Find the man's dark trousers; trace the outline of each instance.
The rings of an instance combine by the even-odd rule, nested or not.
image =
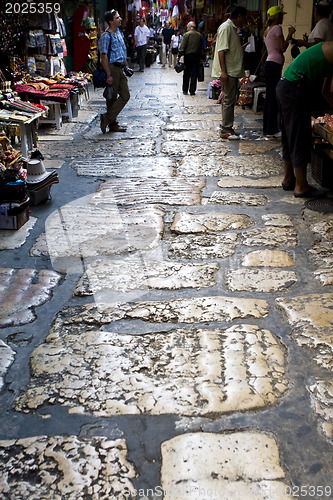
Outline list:
[[[200,57],[196,54],[189,54],[184,56],[184,64],[185,66],[183,76],[183,93],[187,93],[189,89],[191,95],[195,93],[197,87],[197,83],[198,73],[200,62]]]

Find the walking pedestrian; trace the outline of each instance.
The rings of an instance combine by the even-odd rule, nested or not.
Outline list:
[[[281,116],[282,146],[285,174],[282,183],[283,190],[294,190],[294,197],[315,197],[319,194],[308,183],[306,169],[310,160],[311,144],[311,95],[321,92],[331,107],[333,106],[333,95],[330,91],[331,87],[331,79],[333,75],[333,41],[319,43],[302,52],[287,68],[277,86],[277,99]]]
[[[170,48],[173,60],[173,66],[175,67],[177,61],[177,57],[179,50],[180,45],[182,38],[182,37],[179,30],[178,29],[174,32],[176,33],[172,35]]]
[[[282,70],[284,62],[284,54],[289,44],[289,42],[296,30],[293,26],[289,26],[287,38],[285,40],[281,26],[285,13],[280,6],[274,6],[267,10],[268,17],[267,22],[267,27],[264,33],[264,40],[267,50],[267,57],[263,67],[263,72],[265,76],[266,88],[266,94],[264,106],[263,121],[263,135],[269,137],[279,137],[281,134],[278,127],[278,109],[276,97],[276,87],[282,75]]]
[[[241,27],[245,23],[247,11],[244,7],[238,6],[233,9],[228,20],[221,24],[218,29],[212,69],[212,75],[213,79],[220,78],[222,86],[222,119],[220,136],[224,139],[237,140],[240,138],[233,129],[234,119],[234,110],[239,78],[245,75],[243,66],[244,50],[246,45],[242,47],[239,35],[237,29]]]
[[[205,55],[202,35],[196,30],[196,24],[191,20],[187,25],[187,31],[182,38],[180,47],[178,53],[177,60],[179,61],[180,57],[184,56],[184,63],[183,84],[182,89],[185,96],[190,90],[190,95],[194,95],[197,87],[198,72],[200,63],[205,57]]]
[[[146,54],[147,52],[147,46],[149,42],[150,36],[150,30],[146,25],[143,17],[141,17],[138,25],[135,29],[134,34],[135,46],[137,50],[138,59],[139,65],[139,71],[144,72]]]
[[[169,65],[170,68],[171,66],[171,55],[170,48],[172,35],[174,34],[174,30],[170,23],[170,21],[166,21],[165,26],[162,31],[162,64],[164,68],[166,61],[168,61]]]
[[[107,76],[107,85],[113,85],[113,97],[110,99],[106,99],[106,113],[100,115],[100,125],[102,133],[105,134],[108,126],[110,131],[119,132],[125,132],[126,128],[119,125],[116,119],[118,115],[124,107],[130,98],[127,79],[122,70],[127,66],[127,52],[123,34],[120,30],[122,19],[117,10],[111,10],[105,14],[105,21],[108,25],[108,29],[100,37],[98,45],[101,56],[101,64]]]

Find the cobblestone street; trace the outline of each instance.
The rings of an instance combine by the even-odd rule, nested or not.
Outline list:
[[[18,231],[0,230],[1,267],[0,272],[0,499],[88,499],[243,500],[300,498],[333,498],[333,214],[310,210],[304,201],[281,189],[283,168],[280,139],[262,139],[262,113],[236,107],[236,129],[241,135],[241,141],[222,141],[219,136],[221,106],[206,97],[210,68],[194,96],[182,94],[182,75],[155,62],[142,73],[136,72],[129,81],[131,99],[118,118],[128,132],[101,134],[99,116],[106,106],[100,90],[92,90],[73,122],[65,122],[60,130],[41,125],[38,146],[45,158],[45,167],[57,170],[60,182],[52,187],[52,199],[31,209],[29,221]]]

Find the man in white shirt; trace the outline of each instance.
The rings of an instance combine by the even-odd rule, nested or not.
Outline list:
[[[139,65],[139,71],[144,72],[146,52],[147,52],[147,45],[149,42],[150,32],[149,28],[145,24],[144,20],[141,16],[140,20],[140,24],[135,28],[134,35],[135,47],[137,48],[137,52]]]
[[[220,25],[218,29],[213,63],[212,68],[212,75],[213,79],[220,78],[222,86],[222,119],[220,137],[223,139],[234,140],[238,140],[240,136],[233,130],[234,118],[234,110],[239,78],[244,76],[243,58],[244,52],[237,29],[242,26],[246,20],[247,10],[241,6],[237,6],[232,11],[229,19]]]

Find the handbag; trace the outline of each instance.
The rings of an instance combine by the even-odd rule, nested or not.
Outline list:
[[[200,64],[198,70],[198,82],[203,82],[204,80],[204,68],[203,64]]]
[[[180,72],[184,71],[184,63],[181,62],[177,62],[175,66],[175,68],[174,68],[177,73],[182,73]]]
[[[94,71],[92,76],[94,88],[102,88],[106,87],[106,83],[107,77],[105,72],[100,61],[100,54],[98,51],[98,61],[96,65],[96,69]],[[107,30],[106,33],[109,33],[110,37],[110,42],[108,52],[108,60],[110,59],[109,56],[111,48],[111,35]]]
[[[93,75],[93,81],[94,89],[97,88],[102,88],[106,87],[106,78],[107,80],[106,74],[103,68],[102,67],[101,63],[97,63],[96,69],[94,70]]]

